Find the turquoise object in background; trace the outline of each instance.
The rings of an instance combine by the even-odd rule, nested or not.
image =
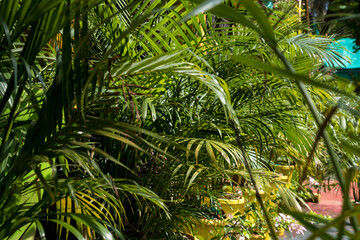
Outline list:
[[[273,1],[271,0],[262,0],[263,4],[268,8],[272,9],[273,7]]]
[[[354,47],[356,46],[355,39],[348,38],[344,38],[339,40],[338,41],[338,42],[331,44],[331,48],[334,49],[334,47],[339,54],[339,55],[348,58],[351,62],[343,61],[343,65],[336,63],[335,66],[331,66],[332,68],[336,68],[338,70],[334,73],[341,77],[351,80],[357,80],[358,82],[360,75],[360,50],[356,52]],[[330,66],[330,64],[326,63],[325,62],[325,66]]]
[[[351,62],[343,61],[344,65],[344,66],[339,64],[335,64],[335,66],[330,66],[332,67],[344,69],[355,69],[360,68],[360,50],[357,52],[355,52],[354,47],[356,46],[355,39],[348,38],[344,38],[339,40],[338,41],[338,42],[331,44],[331,49],[335,48],[336,50],[339,54],[341,56],[347,57]],[[324,65],[329,66],[329,63]]]

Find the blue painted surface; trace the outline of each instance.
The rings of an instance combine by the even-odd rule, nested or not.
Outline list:
[[[335,64],[334,68],[347,69],[356,69],[360,68],[360,49],[357,53],[356,51],[355,53],[354,46],[356,46],[355,39],[348,38],[345,38],[338,40],[338,42],[331,45],[331,48],[335,48],[337,52],[338,52],[340,56],[344,56],[348,58],[351,62],[350,63],[345,61],[343,61],[343,62],[345,66],[343,66],[339,64]],[[329,66],[329,63],[324,65]]]
[[[273,7],[273,1],[271,0],[262,0],[263,4],[268,8],[272,9]]]
[[[360,69],[358,68],[354,69],[339,69],[334,73],[340,77],[345,78],[351,80],[360,80]]]

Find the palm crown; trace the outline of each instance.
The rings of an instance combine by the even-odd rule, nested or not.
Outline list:
[[[240,5],[235,1],[205,1],[197,5],[198,1],[138,1],[24,0],[10,1],[0,0],[0,10],[1,98],[0,106],[1,122],[0,206],[0,236],[4,239],[14,234],[23,234],[35,225],[41,237],[46,234],[44,228],[51,228],[51,223],[58,225],[57,232],[67,237],[69,232],[78,238],[101,236],[107,239],[144,236],[174,239],[198,213],[196,209],[183,205],[183,201],[189,202],[206,191],[206,187],[238,174],[254,185],[273,181],[271,170],[273,165],[287,156],[286,161],[304,163],[315,139],[319,118],[316,107],[324,112],[326,107],[323,103],[333,100],[330,90],[341,91],[326,83],[320,72],[314,73],[321,65],[323,60],[339,62],[342,58],[328,50],[329,38],[297,33],[304,26],[278,12],[267,16],[250,0]],[[291,190],[283,189],[283,199],[293,207],[299,207]],[[303,104],[304,95],[314,115]],[[316,153],[317,160],[323,158],[321,152]],[[313,85],[306,88],[301,81]],[[317,101],[318,106],[314,106],[312,98]]]

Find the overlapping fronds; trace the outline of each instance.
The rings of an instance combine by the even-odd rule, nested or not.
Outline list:
[[[196,198],[216,181],[228,181],[233,184],[232,175],[242,176],[253,187],[275,182],[272,165],[286,154],[288,161],[305,162],[316,135],[321,123],[317,108],[324,112],[329,109],[325,103],[314,104],[312,98],[323,102],[334,101],[335,97],[326,91],[333,91],[356,101],[357,97],[353,94],[326,83],[320,73],[309,75],[324,62],[339,63],[343,59],[327,47],[332,42],[329,38],[297,33],[301,28],[294,19],[284,21],[285,15],[266,14],[252,1],[189,1],[61,0],[0,0],[0,138],[0,239],[6,239],[11,236],[38,233],[41,238],[49,237],[51,223],[56,225],[54,234],[68,238],[71,234],[78,239],[102,237],[108,239],[134,237],[165,238],[174,239],[186,224],[198,211],[178,203]],[[298,208],[293,192],[283,189],[279,183],[280,194],[288,208]],[[358,155],[357,137],[354,133],[350,142],[339,140],[345,149]],[[334,153],[327,137],[323,134],[329,152]],[[303,100],[309,104],[313,117],[303,105]],[[347,111],[352,108],[343,103],[342,109]],[[336,158],[331,154],[336,169]],[[308,84],[309,93],[302,83]],[[324,156],[318,153],[317,160]]]

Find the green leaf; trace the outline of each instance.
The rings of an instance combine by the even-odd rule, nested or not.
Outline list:
[[[216,164],[216,158],[213,150],[211,145],[209,141],[206,141],[205,145],[206,147],[207,152],[210,159],[213,164]]]
[[[154,104],[150,101],[149,104],[151,112],[152,120],[155,121],[156,119],[156,112]]]
[[[150,101],[149,98],[147,98],[143,101],[141,110],[142,114],[142,120],[145,122],[147,116],[148,106],[148,102]]]
[[[324,89],[325,89],[340,93],[346,96],[356,99],[359,98],[352,94],[341,90],[333,86],[320,82],[311,79],[306,76],[290,72],[290,71],[273,66],[260,62],[260,61],[238,55],[233,55],[232,58],[233,59],[238,62],[248,66],[255,67],[253,68],[264,70],[264,71],[276,74],[293,79],[299,82],[303,82],[310,85]]]
[[[251,0],[242,0],[241,2],[252,15],[259,25],[259,29],[261,29],[261,34],[265,39],[267,42],[267,44],[272,45],[274,48],[276,45],[275,36],[272,28],[263,10],[255,4],[255,2]]]
[[[45,231],[42,224],[39,222],[41,221],[35,220],[36,226],[39,233],[39,235],[41,240],[46,240],[46,236]],[[35,232],[36,232],[35,230],[34,234],[35,236]]]
[[[204,170],[203,168],[199,168],[198,171],[197,169],[195,173],[194,173],[189,181],[188,185],[186,189],[186,193],[188,191],[191,186],[198,175]]]
[[[54,219],[50,219],[48,220],[54,222],[59,225],[60,225],[72,233],[77,239],[81,240],[85,240],[85,238],[75,227],[70,224],[69,224],[66,222],[60,220]]]
[[[219,5],[223,3],[223,0],[205,0],[199,4],[184,17],[182,18],[180,22],[184,22],[191,18],[192,17],[210,10]],[[198,0],[197,2],[199,2]]]
[[[89,227],[100,235],[103,239],[108,240],[115,240],[115,239],[111,233],[105,226],[98,222],[99,221],[95,218],[87,215],[71,213],[62,213],[58,215],[60,215],[67,216],[65,217],[70,217],[79,222]],[[69,231],[74,230],[75,229],[67,228]]]

